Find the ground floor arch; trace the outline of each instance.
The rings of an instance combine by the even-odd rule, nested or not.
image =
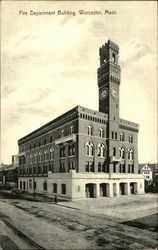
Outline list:
[[[86,184],[85,185],[85,197],[88,198],[96,198],[96,184],[92,183],[88,183]]]
[[[107,197],[108,196],[109,184],[107,183],[101,183],[99,187],[100,187],[100,197]]]
[[[119,194],[121,195],[125,195],[126,194],[127,184],[128,183],[121,182],[119,185]]]
[[[130,185],[130,193],[132,194],[136,194],[137,192],[137,183],[135,182],[131,182]]]

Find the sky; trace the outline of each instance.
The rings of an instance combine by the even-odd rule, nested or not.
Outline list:
[[[98,110],[98,100],[97,69],[99,66],[99,47],[103,45],[109,39],[119,45],[120,49],[119,61],[121,68],[120,101],[120,117],[140,124],[140,129],[138,139],[139,146],[138,157],[140,163],[153,163],[157,162],[157,18],[157,5],[156,1],[98,2],[86,2],[45,1],[41,2],[33,1],[2,1],[1,4],[1,159],[0,161],[4,163],[11,163],[11,155],[18,154],[18,149],[17,140],[77,105],[84,106],[91,109]],[[78,10],[102,11],[102,15],[79,15]],[[56,15],[30,15],[30,9],[35,12],[42,11],[55,11]],[[57,10],[68,11],[75,11],[76,15],[57,15]],[[105,10],[116,11],[116,15],[104,14]],[[19,14],[20,11],[27,12],[27,15]]]

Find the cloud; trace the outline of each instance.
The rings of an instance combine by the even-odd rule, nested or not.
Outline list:
[[[147,55],[152,53],[147,44],[142,42],[140,43],[139,41],[131,40],[126,45],[122,45],[121,52],[121,66],[125,67],[134,61],[136,62],[142,58],[143,57]]]

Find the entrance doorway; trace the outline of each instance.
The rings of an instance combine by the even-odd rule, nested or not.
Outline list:
[[[86,198],[95,198],[96,196],[96,184],[93,184],[89,183],[85,185],[85,194]]]
[[[125,183],[120,183],[120,195],[125,195]]]
[[[101,183],[100,186],[100,197],[106,197],[107,195],[107,185],[109,185],[105,183]]]
[[[131,183],[130,184],[130,193],[132,194],[136,194],[137,192],[137,183],[133,182]]]

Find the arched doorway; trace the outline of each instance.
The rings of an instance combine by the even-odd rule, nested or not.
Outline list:
[[[107,185],[109,185],[105,183],[101,183],[100,186],[100,197],[107,197]]]
[[[124,195],[125,195],[125,193],[126,183],[120,183],[119,188],[120,186],[119,190],[120,192],[119,191],[120,195]]]
[[[132,194],[136,194],[137,192],[137,183],[135,182],[131,182],[130,185],[130,193]]]
[[[90,183],[89,183],[85,185],[85,197],[88,198],[95,198],[96,196],[96,184]]]

